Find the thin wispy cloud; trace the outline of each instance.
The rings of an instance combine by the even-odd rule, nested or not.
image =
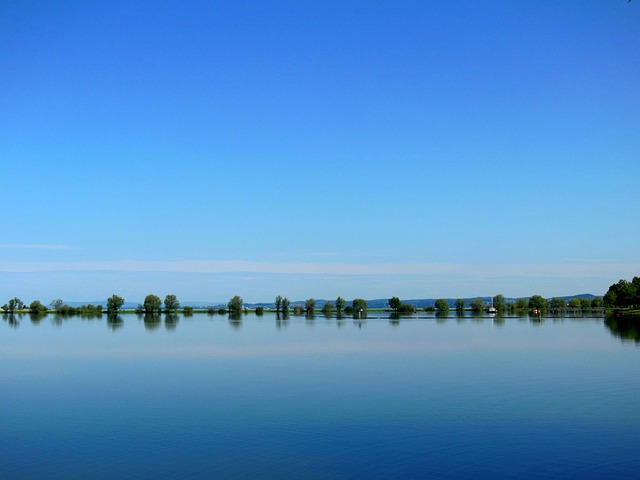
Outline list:
[[[237,273],[331,275],[345,276],[366,275],[469,275],[479,278],[494,278],[514,276],[549,276],[558,278],[580,276],[624,276],[640,270],[640,264],[626,264],[608,262],[519,264],[426,263],[368,263],[364,264],[352,263],[282,262],[262,262],[239,260],[219,260],[153,261],[124,260],[118,261],[48,262],[30,262],[10,261],[0,262],[0,272],[19,272],[94,271],[146,272],[195,273]]]
[[[23,243],[6,243],[4,244],[0,244],[0,249],[11,250],[11,249],[20,250],[72,250],[76,248],[67,245],[57,244],[45,244],[37,243],[33,244]]]

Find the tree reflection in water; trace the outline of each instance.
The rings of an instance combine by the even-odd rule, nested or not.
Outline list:
[[[175,330],[177,326],[179,320],[179,316],[175,313],[166,313],[165,316],[164,322],[166,330]]]
[[[242,318],[241,314],[229,314],[228,318],[230,326],[234,328],[235,329],[239,329],[242,325]]]
[[[121,315],[114,315],[112,314],[107,316],[107,325],[110,329],[115,331],[116,330],[120,328],[125,324]]]
[[[618,317],[610,316],[605,319],[605,324],[613,336],[617,337],[624,341],[632,341],[636,343],[640,343],[640,317],[636,318],[628,317]]]
[[[19,326],[20,322],[19,319],[19,315],[12,313],[6,314],[6,313],[2,315],[3,320],[4,320],[11,326],[15,328]]]
[[[161,322],[160,315],[156,314],[149,313],[144,315],[144,323],[145,329],[150,330],[154,330],[158,328],[160,326]]]

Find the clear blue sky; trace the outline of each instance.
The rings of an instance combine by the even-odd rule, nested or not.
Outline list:
[[[432,298],[503,294],[507,296],[601,294],[616,280],[640,275],[640,1],[405,1],[393,2],[201,1],[124,1],[102,2],[3,1],[0,7],[0,199],[3,223],[0,233],[0,299],[100,301],[115,293],[137,303],[148,293],[177,295],[183,301],[225,301],[237,293],[249,302],[270,301],[278,294],[292,298]]]

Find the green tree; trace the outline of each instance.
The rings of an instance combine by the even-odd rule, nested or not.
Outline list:
[[[580,299],[581,303],[581,306],[583,310],[591,310],[592,308],[592,299],[586,298],[582,298]]]
[[[279,295],[277,295],[275,299],[275,305],[277,314],[278,313],[281,311],[283,298]]]
[[[56,313],[63,316],[71,316],[77,314],[78,309],[77,309],[65,304],[66,305],[62,305],[59,309],[57,309]]]
[[[621,279],[617,283],[610,286],[603,299],[605,306],[611,308],[631,308],[640,306],[640,277],[634,277],[631,282]]]
[[[366,300],[358,298],[357,298],[352,301],[352,306],[356,312],[360,311],[365,312],[367,309],[367,304]]]
[[[165,310],[168,312],[174,312],[180,308],[180,303],[177,298],[175,294],[170,294],[165,296],[164,302]]]
[[[107,312],[110,314],[114,314],[118,312],[123,305],[124,303],[124,299],[114,294],[115,295],[113,295],[107,299]]]
[[[456,299],[455,304],[455,308],[457,313],[463,313],[464,311],[465,305],[466,303],[464,299]]]
[[[346,305],[346,302],[344,298],[340,297],[339,296],[336,300],[336,305],[335,303],[336,308],[336,312],[337,316],[341,315]]]
[[[257,306],[255,310],[255,314],[258,316],[262,316],[264,313],[264,307],[260,306]]]
[[[505,297],[501,294],[497,294],[499,295],[494,296],[492,300],[492,301],[494,308],[500,312],[503,312],[506,308],[506,301]]]
[[[331,314],[333,307],[330,301],[326,301],[322,309],[322,313],[326,316],[332,315]]]
[[[40,301],[36,300],[35,300],[30,303],[29,308],[30,312],[36,314],[42,314],[47,312],[47,307],[43,305]]]
[[[152,314],[160,312],[162,303],[160,298],[154,294],[148,294],[145,298],[143,306],[145,313]]]
[[[412,314],[417,310],[415,306],[414,306],[410,304],[403,303],[405,304],[400,304],[397,309],[396,312],[398,314],[402,313],[403,314]]]
[[[186,316],[192,316],[193,314],[193,307],[189,306],[185,306],[183,309],[183,315]]]
[[[539,295],[533,295],[529,300],[528,304],[528,308],[534,310],[545,310],[549,307],[548,306],[547,300],[543,297]]]
[[[13,297],[15,298],[10,299],[7,304],[7,309],[10,313],[14,313],[17,310],[22,310],[24,307],[24,303],[17,297]]]
[[[294,315],[298,316],[302,315],[303,309],[301,305],[295,305],[293,309],[293,311]]]
[[[479,313],[484,311],[485,307],[485,303],[483,299],[478,297],[470,301],[471,309],[474,313]]]
[[[519,310],[524,310],[528,308],[528,300],[524,298],[520,298],[518,299],[517,299],[515,304],[515,308]]]
[[[285,298],[282,298],[282,312],[285,316],[289,314],[290,302],[290,301],[287,297],[283,297]]]
[[[391,298],[388,301],[389,306],[392,310],[397,311],[401,304],[401,302],[399,298],[395,296]]]
[[[448,301],[445,299],[437,299],[435,302],[435,307],[437,312],[443,313],[447,313],[449,311],[450,307]]]
[[[550,308],[555,311],[562,312],[566,309],[566,302],[564,298],[559,297],[555,297],[550,300],[549,305]]]
[[[236,295],[237,296],[232,297],[229,302],[228,301],[227,307],[231,315],[237,315],[241,314],[243,307],[243,301],[241,297]]]
[[[54,311],[58,311],[64,304],[64,303],[62,299],[59,298],[54,300],[50,303],[50,305]]]
[[[315,300],[314,298],[310,298],[305,301],[305,312],[307,316],[314,316],[315,312]]]
[[[575,311],[580,310],[582,310],[582,304],[580,299],[578,298],[573,298],[569,300],[569,308],[570,308]]]

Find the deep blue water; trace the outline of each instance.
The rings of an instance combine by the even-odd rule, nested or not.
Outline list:
[[[640,393],[639,344],[612,335],[602,319],[548,319],[538,323],[512,317],[499,324],[490,319],[404,319],[396,324],[382,318],[363,321],[292,318],[280,323],[272,316],[245,316],[241,322],[231,322],[225,317],[200,315],[152,325],[133,315],[125,315],[117,326],[107,322],[106,316],[92,320],[73,318],[57,322],[52,315],[34,324],[26,315],[16,325],[0,322],[0,478],[319,478],[637,478],[640,474],[640,415],[636,412]]]

